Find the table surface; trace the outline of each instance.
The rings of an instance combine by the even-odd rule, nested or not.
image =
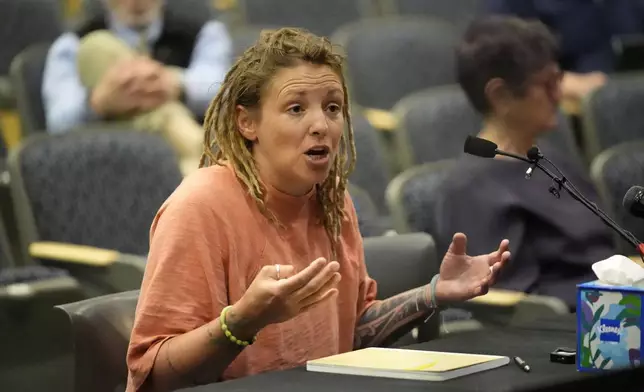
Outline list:
[[[414,349],[483,354],[502,355],[511,357],[520,356],[531,366],[532,370],[529,374],[518,368],[512,361],[507,366],[454,379],[441,382],[432,382],[431,388],[432,392],[449,391],[518,391],[543,385],[549,385],[588,376],[577,371],[574,364],[559,364],[550,362],[549,353],[559,347],[576,348],[575,319],[571,316],[506,328],[493,328],[463,333],[408,347]],[[182,390],[193,392],[252,392],[256,391],[269,392],[282,392],[286,389],[310,392],[347,391],[427,391],[427,382],[358,376],[354,376],[309,372],[302,367],[290,370],[270,372],[237,380]]]

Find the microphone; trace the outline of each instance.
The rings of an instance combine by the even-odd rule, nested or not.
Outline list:
[[[494,158],[497,154],[497,145],[494,143],[485,139],[480,138],[471,136],[467,136],[464,146],[464,152],[468,154],[485,158]]]
[[[644,197],[644,187],[638,186],[633,186],[628,190],[623,199],[623,207],[631,214],[636,217],[640,218],[644,218],[644,201],[642,200]]]
[[[496,144],[488,140],[469,135],[468,134],[464,146],[464,152],[468,154],[485,158],[493,158],[497,155],[507,156],[530,163],[532,162],[525,157],[503,151],[498,149]]]
[[[487,140],[472,136],[467,136],[464,146],[464,152],[468,154],[485,158],[493,158],[497,155],[507,156],[532,164],[526,173],[526,179],[530,178],[534,168],[538,168],[554,181],[549,190],[556,198],[560,198],[560,191],[563,189],[574,199],[581,203],[588,209],[602,220],[602,221],[636,249],[644,261],[644,244],[640,241],[630,232],[622,228],[614,221],[594,203],[581,194],[556,166],[541,153],[537,146],[531,147],[527,153],[527,158],[499,150],[496,144]],[[639,201],[644,195],[644,188],[636,187],[641,189],[639,199],[636,198],[639,210],[644,218],[644,205]],[[541,158],[549,163],[558,173],[560,177],[556,175],[540,163]],[[636,189],[634,196],[639,193]]]

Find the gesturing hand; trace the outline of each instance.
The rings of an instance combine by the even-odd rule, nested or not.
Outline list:
[[[328,262],[323,258],[318,258],[300,272],[295,273],[293,266],[287,265],[279,265],[279,277],[278,274],[277,265],[264,266],[260,271],[240,300],[233,307],[236,317],[247,326],[246,330],[251,330],[253,335],[269,324],[284,322],[331,296],[337,292],[337,284],[340,280],[339,263],[335,261]]]
[[[493,285],[499,271],[510,258],[509,241],[503,240],[496,251],[488,254],[473,257],[466,254],[467,237],[461,233],[456,233],[453,238],[452,242],[442,262],[440,269],[440,275],[436,285],[436,299],[438,303],[460,301],[464,301],[487,293],[489,286]]]

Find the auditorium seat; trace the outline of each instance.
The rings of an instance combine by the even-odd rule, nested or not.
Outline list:
[[[631,232],[640,240],[644,240],[644,220],[631,215],[622,205],[624,196],[631,186],[637,185],[644,186],[644,138],[641,140],[628,142],[615,145],[599,154],[594,160],[591,166],[591,175],[604,202],[604,207],[608,215],[620,225]],[[615,234],[616,242],[621,254],[630,255],[638,253],[630,244]]]
[[[236,26],[230,30],[230,34],[232,42],[233,60],[235,60],[243,54],[245,50],[254,45],[259,38],[261,31],[265,29],[270,29],[270,30],[278,28],[277,26],[261,25],[262,26],[250,25],[244,25],[240,26]]]
[[[29,256],[22,263],[52,262],[70,271],[82,284],[90,296],[139,287],[148,247],[150,224],[161,205],[183,179],[173,150],[161,136],[112,127],[104,129],[85,129],[54,136],[42,135],[30,138],[10,155],[9,168],[12,180],[11,187],[22,247]]]
[[[82,299],[83,295],[78,282],[64,270],[39,266],[17,266],[1,217],[0,218],[0,382],[2,391],[18,391],[33,392],[51,389],[51,382],[64,382],[64,376],[55,368],[62,363],[59,360],[66,350],[61,338],[62,331],[52,311],[52,306]]]
[[[35,265],[29,266],[20,266],[14,258],[13,251],[8,238],[4,222],[0,218],[0,319],[14,311],[20,313],[22,307],[33,306],[35,302],[43,302],[51,304],[57,304],[62,302],[82,298],[78,283],[64,270],[56,268]],[[0,321],[0,329],[8,326]],[[0,336],[8,336],[1,332],[0,332]],[[0,354],[0,359],[4,358]]]
[[[412,15],[422,15],[439,18],[449,22],[461,30],[464,30],[469,23],[481,12],[481,0],[461,0],[439,1],[417,0],[382,0],[382,4],[385,14]]]
[[[56,307],[57,311],[63,314],[67,319],[67,329],[72,337],[70,349],[72,350],[74,367],[73,388],[69,391],[78,392],[111,392],[119,390],[124,391],[127,377],[126,354],[138,299],[139,291],[133,290],[97,297],[78,302],[66,304]]]
[[[617,144],[644,139],[644,111],[641,106],[644,101],[644,74],[638,73],[636,74],[626,74],[622,76],[612,76],[606,84],[591,93],[584,101],[582,107],[582,123],[584,151],[589,163],[602,151]]]
[[[2,124],[0,124],[0,221],[4,222],[7,234],[11,230],[15,230],[15,220],[11,200],[10,187],[9,189],[10,181],[10,177],[7,166],[8,149],[3,134]],[[0,261],[0,269],[2,264]]]
[[[326,36],[331,36],[335,30],[346,24],[359,19],[376,15],[376,0],[300,0],[296,1],[288,0],[238,0],[237,8],[239,23],[251,25],[271,25],[287,27],[298,27],[307,29],[316,34]]]
[[[4,182],[3,180],[6,175],[6,162],[8,151],[6,143],[4,138],[3,131],[1,124],[0,125],[0,188]]]
[[[5,162],[7,155],[7,149],[2,129],[0,126],[0,170],[3,170],[5,167]]]
[[[50,42],[63,32],[63,24],[61,8],[58,0],[0,0],[0,43],[0,100],[0,108],[13,108],[13,93],[8,77],[11,62],[15,56],[28,46],[42,42]]]
[[[392,219],[395,230],[400,233],[417,232],[425,232],[436,238],[436,234],[433,210],[437,189],[441,184],[448,170],[454,162],[450,159],[438,161],[415,166],[397,175],[390,183],[387,188],[386,197],[389,209],[392,214]],[[440,254],[446,252],[446,245],[437,243],[437,248]]]
[[[216,7],[212,7],[209,0],[164,0],[168,11],[176,18],[194,21],[198,23],[205,23],[217,15]],[[90,17],[104,12],[103,0],[82,0],[80,12],[81,18]]]
[[[394,133],[394,145],[399,161],[404,169],[420,164],[434,162],[457,157],[463,153],[463,145],[467,135],[477,134],[482,124],[482,118],[474,111],[461,89],[456,84],[443,87],[431,88],[410,94],[399,101],[394,108],[393,112],[397,120],[398,129]]]
[[[4,270],[3,269],[12,267],[16,264],[13,256],[13,252],[11,249],[3,221],[2,216],[0,216],[0,271]]]
[[[454,50],[459,34],[449,23],[435,19],[415,17],[391,17],[372,20],[361,20],[343,27],[332,37],[332,41],[342,46],[347,56],[346,73],[353,101],[366,112],[367,117],[376,128],[391,127],[375,119],[377,113],[391,110],[397,101],[410,93],[430,87],[454,83]]]
[[[361,112],[357,110],[353,110],[351,115],[354,134],[354,140],[356,148],[357,161],[354,170],[350,176],[349,180],[366,191],[374,202],[380,215],[390,215],[385,200],[385,191],[388,183],[393,178],[391,157],[389,157],[386,145],[381,138],[383,135],[371,125]]]
[[[473,108],[468,101],[463,91],[456,85],[430,88],[410,94],[399,101],[393,111],[398,129],[393,133],[396,153],[403,169],[420,164],[455,158],[463,154],[463,144],[467,136],[478,134],[483,124],[483,119]],[[554,130],[546,134],[543,138],[577,159],[580,165],[583,161],[567,116],[560,112],[558,127]]]
[[[47,127],[46,123],[45,112],[42,96],[42,84],[45,65],[50,45],[49,43],[36,44],[26,48],[15,57],[11,64],[10,75],[13,89],[15,94],[16,102],[16,106],[20,119],[22,134],[23,137],[27,137],[36,133],[45,132]]]
[[[348,185],[348,190],[351,196],[357,214],[359,227],[362,237],[369,237],[385,235],[386,234],[393,229],[390,222],[389,216],[382,216],[379,212],[373,200],[365,190],[354,184],[350,183]]]

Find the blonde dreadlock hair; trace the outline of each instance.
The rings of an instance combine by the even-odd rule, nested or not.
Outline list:
[[[328,39],[314,35],[304,29],[282,28],[274,31],[263,31],[255,44],[244,52],[227,73],[218,93],[207,110],[204,125],[205,129],[204,152],[200,161],[200,167],[229,163],[233,167],[237,177],[243,183],[263,214],[275,223],[280,224],[273,214],[267,210],[265,203],[266,190],[259,178],[257,167],[252,154],[252,142],[244,138],[237,128],[236,115],[236,106],[241,105],[247,108],[259,108],[262,92],[275,74],[281,69],[294,66],[301,61],[319,65],[328,65],[340,78],[344,93],[344,106],[342,110],[347,127],[340,140],[340,149],[333,163],[329,174],[324,182],[316,186],[317,198],[320,203],[323,224],[331,242],[334,256],[343,218],[344,204],[344,196],[348,176],[355,166],[356,153],[349,109],[347,86],[343,74],[343,57],[334,51]]]

